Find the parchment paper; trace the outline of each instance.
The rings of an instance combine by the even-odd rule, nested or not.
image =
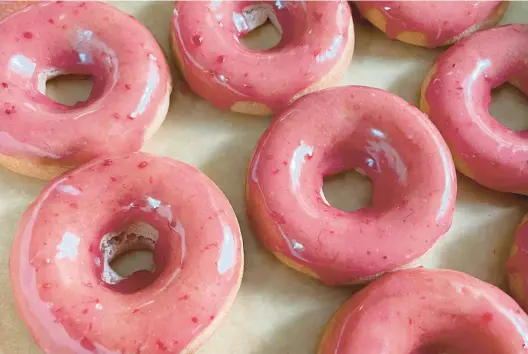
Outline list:
[[[353,287],[329,288],[284,266],[260,246],[249,228],[245,213],[244,196],[245,171],[252,151],[260,135],[271,120],[219,111],[181,86],[176,85],[167,119],[159,131],[146,145],[144,150],[182,160],[199,168],[214,180],[229,198],[238,216],[244,237],[246,261],[244,279],[235,305],[215,336],[208,342],[200,353],[209,354],[301,354],[314,353],[324,325],[338,307],[358,289]],[[457,207],[452,229],[426,255],[420,263],[425,266],[458,269],[500,286],[504,286],[504,266],[512,242],[514,230],[528,208],[528,198],[490,191],[459,175]],[[360,84],[386,89],[403,97],[413,104],[418,104],[420,83],[439,50],[428,50],[389,40],[380,32],[371,26],[356,26],[356,48],[353,62],[341,84]],[[20,176],[0,168],[0,354],[40,353],[14,309],[8,274],[8,259],[13,236],[21,215],[46,183]],[[119,2],[114,5],[134,15],[150,29],[164,48],[168,51],[168,30],[173,6],[171,2]],[[512,88],[506,87],[493,96],[495,100],[491,110],[501,121],[517,129],[528,128],[528,100]],[[333,179],[325,184],[325,194],[337,205],[348,207],[368,197],[368,184],[350,173]],[[503,23],[528,23],[528,2],[512,2]],[[135,40],[131,37],[123,36],[123,40]]]

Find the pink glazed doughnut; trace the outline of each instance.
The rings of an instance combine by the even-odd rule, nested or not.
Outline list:
[[[219,108],[256,115],[268,115],[286,108],[291,102],[307,93],[334,85],[342,78],[351,61],[354,44],[354,31],[349,5],[342,0],[318,2],[276,1],[230,1],[176,2],[171,30],[172,45],[174,57],[192,90]],[[282,40],[277,46],[267,51],[258,51],[247,49],[238,40],[269,19],[282,32]]]
[[[403,354],[463,353],[470,354],[517,354],[528,353],[528,317],[512,299],[496,287],[463,273],[450,270],[428,270],[421,268],[399,271],[383,276],[362,290],[345,303],[328,324],[317,354],[378,354],[382,353]]]
[[[19,173],[48,180],[72,167],[108,153],[129,153],[140,149],[144,140],[155,132],[166,116],[172,84],[169,69],[163,52],[148,30],[128,15],[106,4],[94,2],[36,3],[18,11],[0,21],[0,164]],[[92,75],[93,87],[89,99],[72,107],[58,103],[45,96],[46,80],[65,74]],[[123,32],[130,36],[130,40],[123,40]]]
[[[356,1],[357,6],[361,13],[373,24],[391,38],[415,45],[433,48],[448,45],[478,30],[491,27],[501,20],[509,5],[509,1],[505,0],[493,1],[487,1]]]
[[[243,267],[242,239],[236,217],[227,199],[216,185],[203,174],[191,166],[168,158],[156,157],[141,152],[126,156],[95,160],[52,181],[23,216],[11,251],[10,276],[17,309],[37,343],[44,352],[56,354],[123,353],[193,353],[214,332],[234,301],[240,285]],[[110,261],[132,249],[152,249],[156,266],[153,272],[142,271],[124,279],[111,268]]]
[[[247,208],[251,226],[266,248],[291,267],[319,279],[327,285],[339,285],[369,280],[383,273],[406,265],[425,253],[451,226],[457,188],[455,171],[448,148],[437,130],[422,112],[399,97],[383,90],[358,86],[349,86],[312,93],[300,99],[277,117],[260,139],[249,166],[247,182]],[[372,205],[353,212],[344,212],[329,205],[322,192],[323,178],[353,168],[362,170],[373,182]]]
[[[520,224],[516,232],[515,240],[511,251],[511,255],[506,265],[511,294],[521,306],[526,310],[528,310],[528,300],[527,296],[528,282],[528,215],[526,215]]]
[[[528,136],[526,132],[513,131],[497,122],[490,114],[488,110],[491,100],[491,90],[507,82],[511,83],[528,95],[528,25],[507,25],[476,33],[458,43],[438,57],[423,84],[422,89],[421,109],[426,112],[437,127],[450,147],[457,169],[483,186],[500,191],[523,194],[528,194]]]

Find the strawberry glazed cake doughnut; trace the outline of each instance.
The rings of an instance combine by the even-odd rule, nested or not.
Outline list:
[[[507,25],[478,32],[461,41],[439,56],[424,82],[422,88],[421,108],[430,118],[437,127],[450,147],[457,169],[483,186],[499,191],[523,194],[528,194],[528,135],[526,131],[514,131],[502,125],[491,116],[488,110],[491,100],[491,90],[507,82],[512,84],[528,95],[528,25]]]
[[[498,288],[461,272],[449,270],[431,270],[417,268],[408,270],[400,270],[382,277],[359,292],[343,305],[328,324],[320,345],[318,354],[378,354],[382,353],[405,354],[459,353],[474,354],[515,354],[528,353],[528,317],[512,299]]]
[[[451,226],[457,189],[454,166],[448,148],[437,130],[422,112],[399,97],[383,90],[358,86],[348,86],[312,93],[300,99],[277,117],[262,136],[255,150],[248,170],[247,187],[247,209],[252,228],[268,250],[289,266],[314,277],[329,285],[336,285],[367,281],[385,272],[407,265],[425,253]],[[329,205],[322,191],[323,179],[348,169],[359,169],[369,177],[373,184],[371,205],[353,212],[345,212]]]
[[[526,295],[528,287],[528,215],[526,215],[520,224],[516,232],[515,240],[512,249],[511,254],[506,266],[510,288],[512,295],[521,306],[526,310],[528,310],[528,299]]]
[[[172,85],[169,69],[163,52],[150,32],[137,21],[126,14],[106,4],[95,2],[36,3],[16,12],[0,21],[0,164],[18,173],[48,180],[72,167],[108,153],[129,153],[140,149],[145,139],[154,133],[162,122],[167,112]],[[87,101],[68,106],[53,101],[45,95],[47,80],[66,74],[90,75],[93,80],[93,88]],[[127,33],[129,39],[123,41],[123,33]]]
[[[269,115],[283,109],[296,99],[307,93],[334,85],[342,78],[351,61],[354,45],[354,32],[350,9],[346,1],[310,1],[306,2],[288,1],[228,1],[176,2],[171,29],[172,50],[176,61],[192,90],[219,108],[256,115]],[[281,42],[275,47],[266,51],[249,50],[240,43],[239,39],[266,22],[268,18],[281,33]]]
[[[227,199],[216,185],[203,174],[191,166],[168,158],[156,157],[141,152],[130,155],[95,160],[53,180],[44,190],[23,216],[12,248],[10,260],[10,276],[17,309],[37,343],[44,352],[53,354],[126,353],[193,353],[215,330],[233,303],[240,285],[243,267],[242,241],[237,219]],[[125,279],[112,269],[111,262],[124,253],[137,249],[152,250],[155,263],[154,271],[140,271]]]
[[[364,17],[386,34],[389,38],[398,40],[415,45],[433,48],[448,45],[478,30],[491,27],[501,20],[509,5],[509,1],[501,0],[491,0],[487,1],[356,1],[356,5]]]

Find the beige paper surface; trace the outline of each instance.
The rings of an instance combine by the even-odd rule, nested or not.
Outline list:
[[[200,354],[300,354],[315,353],[317,342],[325,324],[337,308],[354,292],[355,288],[329,288],[284,266],[261,247],[250,230],[245,213],[244,196],[245,173],[254,145],[271,120],[219,111],[203,100],[187,92],[180,93],[177,84],[168,115],[160,130],[146,145],[144,150],[179,159],[198,167],[215,181],[229,198],[238,216],[244,237],[246,261],[244,280],[235,305],[215,336],[206,344]],[[528,198],[492,192],[459,175],[459,190],[453,227],[448,234],[427,253],[420,263],[424,266],[450,268],[463,271],[500,286],[504,285],[504,266],[512,242],[514,230],[528,208]],[[356,49],[354,60],[341,84],[360,84],[386,89],[403,97],[412,103],[417,104],[420,84],[436,55],[441,52],[415,47],[386,39],[382,33],[369,26],[357,27]],[[46,183],[17,175],[0,168],[0,354],[40,353],[14,309],[8,274],[8,259],[13,236],[21,215]],[[172,2],[120,2],[115,5],[135,16],[149,28],[167,51],[169,23],[172,12]],[[492,108],[492,113],[512,127],[528,128],[528,100],[510,88],[501,89]],[[365,199],[365,182],[350,175],[340,178],[335,178],[324,187],[329,199],[340,205],[350,206],[359,199]],[[503,23],[528,23],[528,2],[512,2]]]

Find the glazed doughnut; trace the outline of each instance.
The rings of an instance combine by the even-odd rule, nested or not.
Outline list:
[[[457,353],[490,354],[515,354],[528,353],[528,317],[512,299],[496,287],[463,273],[450,270],[428,270],[421,268],[402,270],[383,276],[362,290],[345,303],[328,324],[317,354],[378,354],[382,353],[407,354]]]
[[[506,267],[507,271],[511,294],[516,300],[526,311],[528,308],[528,300],[526,296],[526,291],[528,283],[528,215],[526,215],[520,224],[516,232],[515,240],[512,249],[510,258],[507,263]]]
[[[252,228],[266,248],[287,264],[330,285],[345,284],[369,280],[387,271],[407,265],[430,249],[438,238],[451,227],[457,187],[454,167],[447,146],[436,129],[422,112],[402,99],[386,91],[362,86],[348,86],[312,93],[300,99],[277,117],[262,136],[255,150],[248,170],[247,187],[247,209]],[[345,212],[328,205],[322,190],[324,178],[355,167],[368,176],[373,184],[371,205],[353,212]]]
[[[35,2],[32,1],[0,1],[0,20],[21,9],[28,6],[33,3]]]
[[[448,45],[476,31],[493,26],[501,20],[509,5],[509,0],[492,0],[488,1],[461,1],[457,2],[445,1],[355,1],[360,11],[369,21],[386,34],[389,38],[398,40],[415,45],[433,48]]]
[[[488,110],[491,100],[491,90],[507,82],[516,86],[527,95],[528,92],[528,25],[507,25],[478,32],[461,41],[439,56],[424,82],[422,88],[421,108],[430,118],[437,127],[450,147],[457,169],[483,186],[500,191],[524,194],[528,194],[528,141],[526,132],[513,131],[497,122],[490,114]]]
[[[40,347],[46,353],[74,354],[87,353],[195,353],[200,344],[212,334],[232,304],[239,288],[243,269],[242,239],[236,217],[227,199],[213,182],[193,167],[168,158],[156,157],[142,153],[95,160],[57,178],[49,184],[23,216],[11,251],[10,274],[17,309]],[[153,250],[156,267],[153,272],[144,271],[124,279],[111,268],[110,262],[121,254],[134,249]]]
[[[286,108],[291,102],[307,93],[334,85],[340,80],[346,71],[352,58],[354,43],[354,29],[349,6],[344,0],[326,2],[266,1],[262,2],[242,1],[177,2],[171,26],[171,38],[174,57],[180,69],[192,90],[219,108],[256,115],[268,115]],[[280,44],[267,51],[247,50],[238,39],[269,20],[279,29],[282,35]]]
[[[171,87],[171,76],[163,52],[149,31],[128,15],[106,4],[94,2],[60,2],[56,3],[36,3],[14,13],[0,22],[1,43],[0,48],[0,87],[0,164],[18,173],[48,180],[72,167],[108,153],[129,153],[140,149],[145,139],[154,133],[162,122],[167,112]],[[65,74],[92,75],[93,87],[89,99],[72,107],[55,102],[45,96],[46,80]],[[123,32],[130,36],[130,40],[123,40]]]

